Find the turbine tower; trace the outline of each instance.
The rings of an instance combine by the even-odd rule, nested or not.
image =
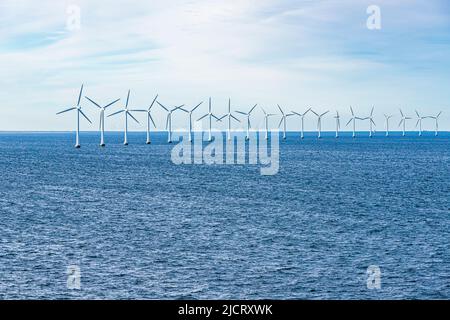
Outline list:
[[[441,110],[436,116],[432,116],[428,117],[431,118],[435,120],[435,136],[439,135],[438,134],[438,120],[439,116],[443,113],[442,112]]]
[[[303,139],[304,139],[304,118],[307,113],[312,109],[310,108],[308,109],[302,114],[298,113],[294,111],[292,111],[291,110],[292,114],[299,115],[297,116],[301,117],[301,133],[300,138]]]
[[[401,109],[398,110],[400,110],[401,118],[400,123],[399,121],[399,126],[403,124],[403,126],[402,135],[405,136],[406,126],[406,120],[412,119],[411,118],[404,115]]]
[[[101,106],[96,102],[92,99],[86,96],[84,97],[88,100],[98,108],[100,109],[99,132],[100,130],[100,146],[103,147],[105,146],[104,139],[105,117],[105,110],[112,105],[120,100],[121,99],[117,99],[110,103],[104,106]]]
[[[374,132],[372,125],[375,126],[377,126],[376,125],[373,119],[373,115],[374,107],[372,107],[371,112],[369,116],[362,119],[360,120],[369,120],[369,137],[371,138],[373,135],[373,130]]]
[[[75,148],[80,148],[79,136],[80,126],[80,114],[87,120],[92,124],[91,120],[87,117],[81,109],[80,103],[83,90],[83,86],[82,84],[79,94],[78,101],[76,106],[72,107],[57,113],[57,115],[60,114],[73,110],[76,110],[77,112],[77,116],[76,135],[76,139]]]
[[[422,136],[422,120],[427,118],[428,117],[420,116],[417,110],[415,110],[415,112],[417,116],[417,121],[415,127],[419,126],[419,136]]]
[[[211,110],[212,110],[211,103],[211,96],[209,99],[209,106],[208,113],[199,118],[197,121],[199,121],[206,117],[210,118],[209,119],[209,135],[208,140],[209,142],[212,141],[212,135],[211,130],[212,132],[212,118],[214,118],[218,121],[221,121],[217,116],[213,114]]]
[[[124,109],[118,111],[107,116],[110,117],[119,114],[123,112],[124,114],[124,145],[128,145],[127,135],[128,133],[128,116],[130,116],[135,122],[139,124],[139,121],[133,116],[128,108],[129,98],[130,94],[130,90],[129,89],[127,96],[126,104],[125,105]]]
[[[147,114],[147,124],[146,133],[147,135],[146,140],[146,144],[151,144],[150,133],[150,122],[152,123],[155,128],[156,128],[156,125],[151,115],[151,109],[156,101],[157,97],[158,99],[158,94],[157,94],[148,108],[149,109],[137,109],[131,110],[129,111],[138,112],[146,112]]]
[[[166,127],[165,127],[168,132],[168,143],[172,143],[172,113],[177,110],[180,109],[183,111],[188,113],[188,111],[181,108],[185,105],[184,104],[173,108],[171,109],[170,110],[163,105],[158,101],[157,100],[158,105],[164,109],[168,114],[167,113],[166,123]]]
[[[337,138],[339,137],[340,121],[340,117],[338,111],[336,111],[336,115],[334,117],[336,120],[336,128],[335,132],[336,130],[335,137]]]
[[[247,118],[247,123],[246,136],[246,140],[249,140],[249,132],[251,127],[250,118],[251,112],[256,108],[257,104],[256,104],[246,113],[247,112],[237,111],[236,112],[246,116]]]
[[[389,119],[393,117],[393,115],[388,115],[384,114],[385,119],[386,131],[386,136],[389,136]]]
[[[286,130],[287,124],[286,119],[288,116],[292,116],[294,114],[285,114],[280,105],[277,105],[281,113],[282,118],[281,116],[280,122],[278,128],[280,127],[283,122],[283,140],[287,139],[286,138]]]
[[[327,111],[321,114],[316,113],[315,111],[311,110],[311,112],[313,112],[318,118],[317,124],[318,136],[319,140],[321,137],[321,129],[322,117],[328,113],[330,111]]]
[[[220,121],[224,118],[227,117],[228,117],[228,122],[227,135],[227,139],[230,140],[231,140],[231,119],[233,119],[236,121],[240,122],[240,120],[236,118],[236,117],[231,114],[231,100],[229,97],[228,109],[228,113],[222,116],[222,117],[217,120]]]
[[[191,142],[192,140],[192,115],[195,110],[203,103],[203,101],[198,104],[192,109],[189,111],[188,111],[184,109],[180,108],[180,110],[187,112],[189,115],[189,124],[188,141]]]
[[[351,106],[350,107],[350,108],[352,116],[348,122],[347,122],[346,126],[347,126],[351,123],[349,122],[353,122],[353,124],[352,137],[355,138],[356,136],[356,120],[363,120],[363,119],[354,115],[354,112]]]
[[[264,114],[265,131],[265,140],[268,140],[268,133],[269,131],[268,126],[269,128],[268,123],[268,119],[270,116],[274,116],[275,114],[266,113],[266,111],[261,107],[262,110]]]

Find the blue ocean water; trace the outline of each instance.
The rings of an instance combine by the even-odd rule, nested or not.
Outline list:
[[[128,147],[122,146],[122,133],[106,133],[107,148],[100,148],[98,133],[81,133],[81,149],[74,149],[74,133],[0,133],[0,165],[2,174],[0,188],[0,298],[5,299],[110,299],[261,299],[450,299],[450,133],[441,133],[437,138],[430,132],[419,138],[415,132],[403,138],[398,132],[387,138],[380,133],[370,140],[364,132],[355,140],[347,134],[337,140],[328,132],[320,141],[311,133],[301,142],[297,133],[289,133],[286,141],[280,143],[280,169],[277,175],[261,176],[258,165],[174,165],[169,158],[173,145],[166,144],[166,133],[153,134],[153,143],[145,146],[145,133],[130,133]],[[67,289],[67,269],[68,265],[78,265],[81,271],[81,290]],[[367,289],[367,268],[371,265],[379,266],[381,273],[381,289]]]

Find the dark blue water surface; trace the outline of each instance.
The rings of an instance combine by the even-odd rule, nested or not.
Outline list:
[[[153,145],[144,145],[145,133],[130,133],[128,147],[121,145],[122,133],[106,133],[106,148],[100,148],[98,133],[81,133],[82,149],[74,149],[74,133],[1,133],[0,138],[0,298],[37,298],[152,299],[209,298],[340,299],[450,299],[450,134],[442,133],[437,138],[430,132],[421,137],[412,132],[403,138],[397,133],[387,139],[380,133],[370,140],[366,135],[353,139],[348,134],[336,140],[329,134],[319,141],[310,134],[301,142],[297,133],[289,133],[286,141],[280,143],[280,170],[276,176],[262,176],[256,165],[174,165],[169,156],[173,145],[167,144],[164,132],[153,136]],[[370,264],[381,268],[381,289],[368,290],[366,270]],[[67,268],[71,264],[81,268],[81,290],[67,289]]]

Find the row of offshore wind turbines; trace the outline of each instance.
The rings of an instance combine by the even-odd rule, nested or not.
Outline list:
[[[183,105],[175,106],[170,109],[158,101],[158,94],[147,109],[129,109],[130,89],[127,95],[125,106],[120,110],[110,114],[106,117],[114,116],[120,114],[124,114],[124,145],[128,145],[127,135],[128,131],[128,116],[137,123],[140,122],[133,116],[132,112],[143,112],[147,114],[147,144],[151,144],[150,133],[151,123],[156,129],[156,125],[151,114],[153,106],[157,105],[167,113],[166,124],[166,128],[168,135],[168,143],[172,142],[172,113],[179,110],[188,114],[189,125],[188,130],[188,139],[192,142],[192,119],[193,113],[203,102],[199,103],[190,110],[186,110]],[[322,119],[329,111],[318,113],[309,108],[304,112],[300,113],[293,111],[287,113],[277,104],[281,118],[278,127],[279,129],[283,124],[283,139],[286,139],[287,117],[296,115],[300,117],[301,121],[301,127],[300,138],[304,139],[304,117],[310,112],[314,114],[317,118],[317,132],[318,138],[321,138],[321,129]],[[220,117],[212,113],[211,102],[211,98],[209,98],[208,112],[196,120],[199,121],[208,117],[209,123],[209,136],[208,141],[212,141],[212,120],[222,121],[225,117],[228,123],[227,132],[227,139],[231,141],[231,124],[232,120],[241,122],[237,117],[232,114],[231,107],[231,98],[228,102],[228,112],[224,115]],[[99,109],[100,113],[99,127],[100,135],[100,146],[105,146],[104,134],[105,126],[105,111],[110,107],[117,103],[121,99],[117,99],[105,105],[100,104],[90,97],[85,96],[85,99]],[[56,113],[61,114],[69,111],[76,110],[77,114],[76,137],[76,148],[80,148],[79,130],[80,132],[80,115],[84,117],[88,122],[92,124],[92,122],[82,110],[81,106],[81,102],[83,91],[83,84],[78,95],[77,105]],[[373,116],[374,109],[373,107],[368,117],[357,117],[350,106],[351,116],[346,126],[352,123],[352,137],[356,137],[356,120],[368,121],[369,127],[369,137],[373,137],[375,122]],[[422,136],[422,121],[425,119],[434,119],[435,127],[435,135],[438,136],[438,120],[442,112],[440,112],[435,116],[422,116],[416,111],[416,129],[418,126],[418,135]],[[256,103],[251,109],[246,112],[242,111],[234,111],[245,117],[246,125],[246,139],[249,139],[251,125],[250,120],[250,116],[257,106]],[[269,127],[269,117],[278,115],[273,113],[268,113],[261,107],[262,112],[264,113],[265,139],[268,139]],[[414,118],[406,116],[400,108],[400,118],[399,127],[402,126],[402,135],[405,136],[406,132],[406,121]],[[335,137],[338,138],[340,129],[340,119],[339,112],[336,110],[335,119]],[[388,115],[384,114],[385,120],[385,135],[389,137],[389,120],[395,115]]]

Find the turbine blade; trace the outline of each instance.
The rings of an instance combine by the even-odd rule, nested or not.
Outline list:
[[[203,102],[204,101],[201,102],[192,109],[191,112],[195,111]]]
[[[140,124],[138,120],[129,112],[126,113],[133,119],[133,120],[139,124]]]
[[[105,109],[109,107],[119,101],[120,101],[120,97],[119,99],[117,99],[114,101],[110,103],[104,107]]]
[[[294,111],[290,111],[293,112],[291,113],[297,115],[301,117],[302,115]]]
[[[235,112],[243,115],[247,115],[247,113],[240,111],[235,111]]]
[[[88,100],[100,109],[101,109],[101,106],[97,103],[88,97],[86,96],[84,97]]]
[[[352,107],[350,105],[350,108],[352,116],[354,116],[354,112]]]
[[[158,105],[164,109],[165,111],[169,112],[169,110],[163,105],[158,101],[156,101]]]
[[[372,107],[370,115],[371,117],[373,115],[374,107]]]
[[[283,116],[284,116],[284,113],[280,106],[277,104],[278,107]]]
[[[346,126],[348,126],[354,118],[352,118],[347,122]]]
[[[231,117],[232,118],[237,121],[240,122],[241,122],[239,119],[232,115],[230,115]]]
[[[315,112],[315,111],[311,109],[311,112],[315,114],[317,116],[319,116],[319,114]]]
[[[329,111],[329,110],[325,112],[320,115],[320,117],[322,117],[328,113]]]
[[[225,115],[223,116],[219,118],[218,118],[214,116],[212,117],[214,117],[219,121],[220,121],[228,115]]]
[[[280,120],[278,127],[279,128],[280,128],[284,118],[283,116]]]
[[[211,116],[215,118],[217,121],[221,121],[221,120],[223,117],[220,119],[214,115],[212,113]],[[225,117],[225,116],[224,115],[224,117]]]
[[[76,107],[71,107],[73,108],[69,108],[67,109],[56,113],[57,115],[60,114],[70,111],[76,109]]]
[[[81,98],[84,86],[84,84],[81,85],[83,86],[81,86],[79,95],[77,105],[78,107],[80,104]]]
[[[400,127],[404,120],[405,119],[401,119],[398,126]]]
[[[129,90],[127,95],[126,106],[127,107],[129,102],[130,90]]]
[[[404,115],[401,109],[399,109],[401,116],[404,117]]]
[[[148,110],[150,110],[156,101],[157,97],[158,99],[158,93],[153,100],[150,106],[149,106]]]
[[[198,121],[202,120],[203,119],[209,115],[207,114],[204,115],[197,120]]]
[[[260,107],[264,114],[267,115],[266,111],[261,107]]]
[[[108,117],[110,117],[120,113],[124,112],[124,110],[120,110],[118,111],[113,113],[107,116]]]
[[[250,114],[257,106],[257,104],[255,104],[250,110],[248,113]]]
[[[92,124],[91,120],[87,117],[81,109],[78,109],[78,110],[84,117],[84,119],[85,117],[87,121],[88,119],[88,122]]]
[[[148,116],[151,121],[152,122],[154,127],[156,128],[156,125],[151,115],[150,114],[149,112]]]

